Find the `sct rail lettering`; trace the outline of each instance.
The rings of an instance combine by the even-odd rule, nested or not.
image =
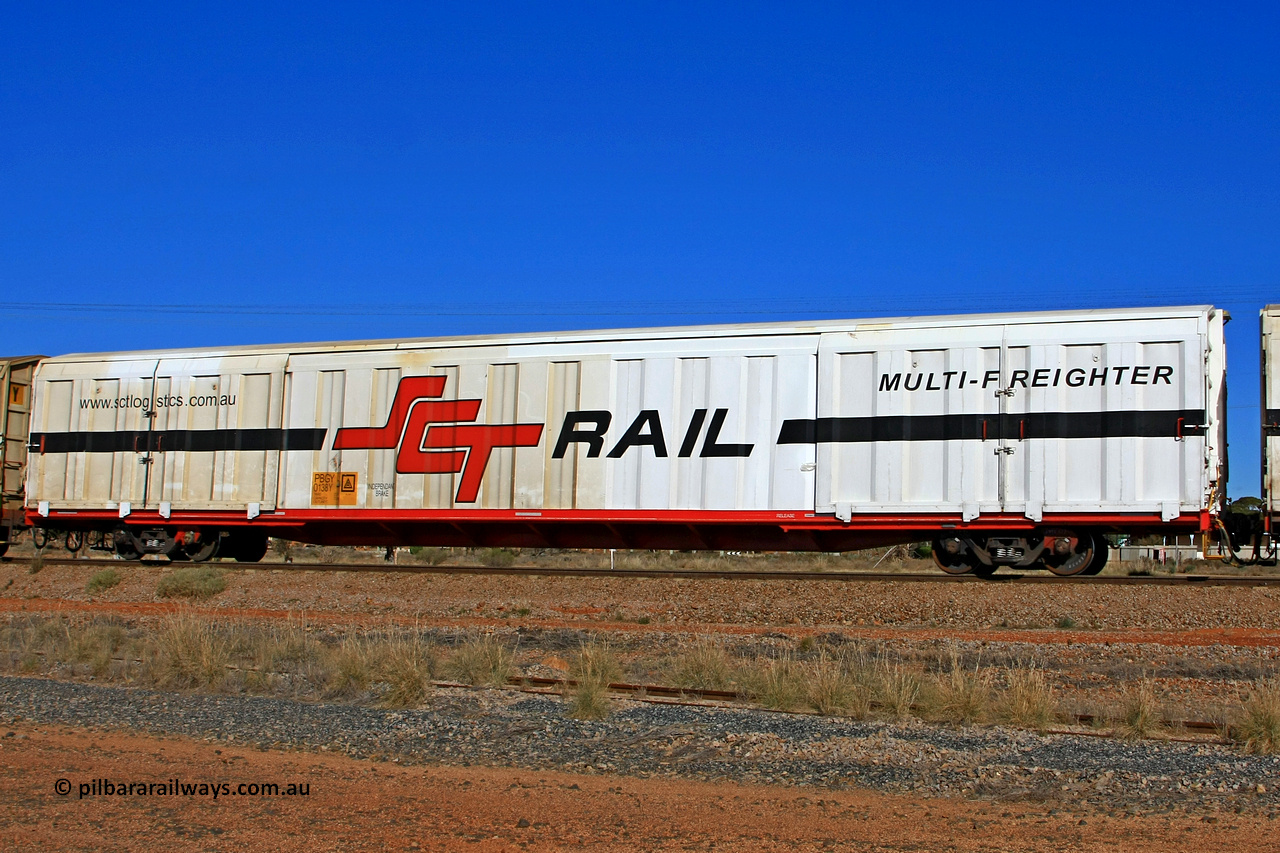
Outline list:
[[[1120,365],[1088,369],[1082,368],[1055,368],[1021,369],[1011,371],[1007,384],[1002,379],[1001,370],[991,370],[983,372],[980,380],[976,372],[971,376],[968,370],[950,371],[881,373],[878,392],[907,391],[941,391],[975,386],[1005,388],[1092,387],[1110,385],[1171,385],[1175,368],[1171,365]]]
[[[165,408],[231,406],[236,404],[237,394],[223,395],[209,394],[211,395],[196,395],[185,398],[181,395],[156,395],[153,405],[158,409]],[[138,408],[147,409],[153,403],[149,398],[138,396],[122,396],[114,398],[80,398],[79,403],[80,409],[97,410],[126,409]]]

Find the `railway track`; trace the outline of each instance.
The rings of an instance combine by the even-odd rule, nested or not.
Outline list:
[[[903,573],[844,571],[805,571],[742,569],[731,570],[663,569],[559,568],[524,566],[503,567],[378,563],[198,563],[97,559],[45,558],[44,565],[96,567],[157,566],[174,567],[212,565],[225,570],[316,571],[366,573],[405,573],[409,574],[537,576],[546,577],[706,579],[853,582],[1020,584],[1077,584],[1139,586],[1216,586],[1251,587],[1280,586],[1280,576],[1166,575],[1060,577],[1049,574],[998,574],[984,578],[971,575],[950,575],[939,572]],[[0,564],[30,565],[30,558],[11,557],[0,560]]]
[[[608,690],[612,693],[636,700],[669,704],[686,704],[690,705],[732,703],[760,709],[759,705],[746,700],[736,691],[673,687],[664,685],[620,683],[609,683]],[[575,687],[577,683],[569,679],[526,677],[510,677],[508,685],[526,692],[559,695]],[[1206,721],[1173,719],[1166,718],[1159,722],[1168,729],[1201,736],[1215,736],[1225,741],[1224,724]],[[1064,722],[1080,726],[1105,726],[1115,722],[1101,716],[1082,713],[1063,713]],[[440,681],[432,684],[438,687],[471,687],[466,684]],[[1110,730],[1089,733],[1102,737],[1115,736]],[[817,714],[813,711],[790,711],[781,713]],[[1080,731],[1068,732],[1079,735]]]
[[[774,712],[812,715],[820,712],[799,710],[785,711],[765,708],[743,696],[740,691],[620,682],[612,682],[607,685],[609,693],[638,701],[691,706],[729,704]],[[547,695],[563,695],[577,686],[577,682],[571,679],[528,676],[512,676],[507,679],[507,687],[529,693]],[[1180,730],[1190,735],[1215,736],[1221,741],[1226,742],[1226,731],[1222,723],[1167,718],[1160,721],[1163,726],[1175,731]],[[1079,726],[1105,726],[1113,721],[1098,715],[1068,712],[1061,715],[1065,722]],[[474,684],[453,681],[431,680],[431,686],[438,688],[473,688]],[[141,664],[141,659],[113,657],[114,662]],[[1113,731],[1099,731],[1089,733],[1101,737],[1115,736]],[[227,670],[241,669],[233,664],[227,664]],[[37,649],[34,654],[43,658],[45,652]],[[1083,734],[1078,731],[1070,732],[1063,731],[1057,733]],[[918,711],[920,706],[912,705],[913,711]]]

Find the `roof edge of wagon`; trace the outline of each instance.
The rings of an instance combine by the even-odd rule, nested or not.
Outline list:
[[[141,357],[181,357],[187,353],[209,356],[247,355],[278,352],[298,353],[317,352],[334,349],[351,350],[412,349],[422,347],[481,347],[499,345],[522,345],[654,338],[673,339],[692,337],[734,337],[746,335],[803,335],[848,330],[873,330],[887,327],[908,328],[938,327],[962,323],[967,326],[1008,323],[1020,319],[1062,322],[1092,322],[1140,317],[1155,319],[1197,316],[1219,310],[1215,305],[1201,304],[1177,306],[1008,312],[980,314],[915,315],[892,317],[866,317],[805,321],[794,321],[505,333],[434,337],[315,341],[100,352],[68,353],[44,359],[50,361],[63,361],[129,359]]]

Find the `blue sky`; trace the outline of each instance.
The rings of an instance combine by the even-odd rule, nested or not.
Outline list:
[[[1280,13],[1275,5],[1094,4],[775,4],[407,4],[394,8],[259,3],[240,8],[31,4],[7,8],[0,32],[0,287],[8,308],[3,351],[47,353],[302,340],[416,336],[595,327],[1202,303],[1230,310],[1232,494],[1257,492],[1257,310],[1280,297]]]

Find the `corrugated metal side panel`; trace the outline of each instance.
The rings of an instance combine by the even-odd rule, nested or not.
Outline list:
[[[289,426],[322,428],[326,434],[324,447],[311,454],[289,454],[282,482],[282,506],[312,507],[313,474],[355,474],[360,485],[355,506],[412,509],[812,509],[813,446],[774,447],[783,419],[796,413],[813,416],[814,338],[803,341],[717,341],[693,348],[695,354],[627,358],[625,353],[596,352],[573,362],[552,357],[513,358],[507,350],[407,354],[399,351],[301,356],[290,360]],[[438,458],[448,451],[426,447],[433,429],[447,435],[449,424],[433,424],[421,414],[429,407],[453,401],[477,414],[458,423],[494,426],[536,425],[540,431],[536,446],[496,446],[489,456],[474,500],[466,500],[463,472],[412,473],[405,470],[406,447]],[[384,428],[394,420],[395,446],[333,449],[341,428]],[[397,389],[409,381],[432,376],[444,379],[435,396],[422,399],[393,416]],[[595,440],[567,441],[557,457],[557,442],[573,412],[586,419],[577,428],[600,433]],[[469,452],[466,466],[483,462],[475,450]]]
[[[846,505],[850,512],[960,512],[969,517],[988,512],[1018,512],[1034,519],[1053,512],[1195,512],[1204,506],[1217,471],[1219,435],[1208,394],[1222,385],[1224,366],[1218,361],[1211,376],[1206,367],[1211,341],[1221,328],[1206,315],[1087,323],[1044,321],[995,326],[865,331],[824,335],[820,357],[819,418],[837,420],[847,435],[819,445],[817,506],[824,512]]]
[[[575,447],[573,452],[565,454],[559,458],[555,457],[556,440],[548,435],[543,442],[543,480],[545,487],[542,504],[547,509],[577,509],[577,480],[579,456],[588,452],[587,448]],[[580,411],[581,380],[583,373],[582,364],[578,362],[557,361],[548,363],[548,388],[545,423],[552,426],[562,425],[568,412]]]
[[[36,371],[31,433],[54,433],[122,435],[144,432],[156,362],[120,360],[107,364],[44,361]],[[28,458],[27,505],[48,500],[52,506],[70,508],[115,508],[120,502],[140,503],[146,490],[147,467],[137,463],[138,454],[129,446],[109,452],[90,452],[82,450],[61,453],[36,451]]]
[[[819,418],[851,418],[918,423],[921,418],[943,419],[966,415],[989,416],[993,424],[1000,410],[988,372],[1000,370],[1002,331],[999,327],[961,327],[943,332],[893,329],[823,335],[817,401]],[[818,446],[818,511],[833,512],[837,504],[849,504],[851,512],[875,512],[876,508],[976,513],[999,511],[1001,503],[999,461],[993,428],[990,440],[897,440],[820,442]]]
[[[240,357],[164,359],[157,366],[151,399],[155,415],[135,463],[150,471],[141,505],[153,509],[166,502],[173,511],[245,509],[255,503],[261,511],[275,507],[279,450],[270,447],[281,440],[285,354]]]
[[[72,446],[67,452],[34,453],[30,467],[28,504],[44,500],[63,508],[113,508],[126,501],[133,510],[169,503],[173,510],[243,509],[253,502],[268,510],[275,503],[279,451],[270,446],[280,441],[285,355],[232,358],[168,359],[158,363],[117,361],[106,364],[63,362],[47,363],[38,375],[33,431]]]
[[[1009,360],[1005,383],[1017,368],[1045,378],[1045,387],[1016,387],[1008,400],[1013,413],[1084,412],[1130,413],[1193,410],[1199,413],[1196,426],[1206,421],[1206,332],[1197,318],[1182,320],[1139,321],[1091,324],[1023,324],[1007,327],[1005,351]],[[1188,431],[1180,441],[1172,428],[1163,435],[1051,438],[1030,437],[1010,444],[1014,452],[1005,456],[1011,482],[1005,510],[1023,511],[1032,516],[1045,512],[1099,511],[1106,507],[1116,511],[1159,512],[1166,503],[1192,513],[1203,507],[1209,480],[1217,476],[1207,465],[1205,448],[1210,435]],[[1167,380],[1155,381],[1157,367],[1174,370]],[[1095,370],[1105,373],[1106,379],[1094,385]],[[1080,386],[1066,384],[1069,376],[1081,380]]]
[[[327,349],[293,356],[278,347],[270,353],[144,361],[58,362],[42,372],[36,395],[38,428],[50,432],[148,432],[140,407],[87,401],[199,395],[218,404],[157,407],[157,432],[235,435],[301,431],[324,439],[286,452],[222,445],[214,451],[153,448],[156,461],[144,466],[133,451],[49,454],[31,467],[33,491],[63,505],[101,506],[124,500],[171,500],[174,509],[279,502],[283,508],[729,510],[806,510],[866,512],[958,512],[1157,511],[1199,509],[1206,497],[1220,440],[1217,430],[1088,436],[1008,434],[1006,427],[1047,414],[1189,412],[1198,420],[1211,419],[1216,377],[1205,370],[1206,354],[1222,331],[1207,311],[1150,319],[1127,315],[1100,323],[1053,314],[1010,317],[1008,323],[877,325],[818,333],[653,340],[621,339],[521,346]],[[1144,367],[1143,381],[1069,382],[1068,372]],[[926,435],[939,424],[962,432],[937,440]],[[1168,382],[1150,382],[1155,364],[1169,368]],[[559,441],[576,417],[576,440]]]

